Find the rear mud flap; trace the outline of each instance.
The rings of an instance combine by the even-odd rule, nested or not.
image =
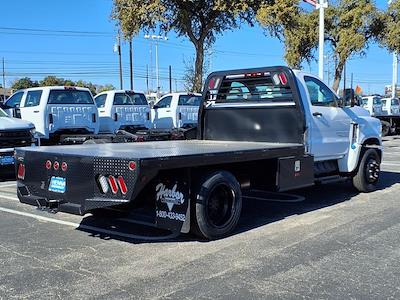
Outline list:
[[[157,227],[170,230],[176,232],[188,233],[190,229],[190,201],[189,178],[185,171],[180,170],[178,171],[169,171],[165,176],[161,175],[155,182],[154,191],[154,195],[156,206],[156,217],[155,222]]]

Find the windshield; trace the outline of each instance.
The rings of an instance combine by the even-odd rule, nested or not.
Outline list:
[[[373,100],[373,104],[376,105],[381,105],[382,103],[382,101],[380,97],[374,97]]]
[[[48,104],[60,104],[64,105],[79,104],[94,104],[93,99],[90,93],[91,92],[86,91],[76,90],[51,90],[50,93],[49,97]]]
[[[0,107],[0,117],[8,117],[8,116]]]
[[[148,105],[146,98],[144,94],[125,92],[127,93],[116,93],[114,99],[113,105]]]
[[[201,101],[202,96],[190,95],[182,95],[180,96],[179,97],[178,106],[199,106]]]
[[[399,104],[399,99],[392,99],[391,104],[391,105],[396,106],[400,105]]]

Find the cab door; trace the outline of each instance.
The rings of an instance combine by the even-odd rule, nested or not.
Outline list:
[[[155,128],[162,129],[170,129],[174,127],[174,122],[173,115],[174,115],[172,107],[172,101],[173,97],[171,96],[166,96],[162,98],[154,105],[153,109],[154,111],[154,119],[153,124]]]
[[[20,108],[22,97],[23,99],[24,91],[20,91],[15,93],[9,98],[8,98],[4,104],[3,110],[11,117],[21,118]]]
[[[350,144],[351,116],[351,108],[341,108],[338,104],[338,99],[334,92],[316,77],[308,76],[304,76],[304,80],[307,88],[308,97],[310,102],[311,115],[311,128],[310,132],[311,138],[310,149],[316,161],[323,160],[337,159],[343,157],[348,151]]]
[[[39,89],[37,90],[28,90],[24,98],[21,103],[21,115],[22,119],[27,120],[33,123],[38,133],[45,134],[45,127],[44,112],[39,107],[43,91]]]

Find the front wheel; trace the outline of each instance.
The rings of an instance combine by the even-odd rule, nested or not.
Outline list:
[[[224,171],[219,171],[204,177],[200,182],[193,196],[194,203],[192,207],[192,232],[202,238],[211,240],[223,237],[232,232],[238,223],[241,214],[242,202],[242,197],[240,185],[231,173]]]
[[[353,184],[356,189],[361,192],[371,192],[376,190],[379,179],[380,171],[380,166],[381,160],[377,150],[373,149],[368,149],[364,154],[361,160],[357,173],[353,178]]]

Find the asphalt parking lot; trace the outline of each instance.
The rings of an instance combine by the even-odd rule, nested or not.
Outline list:
[[[246,201],[237,233],[225,239],[209,242],[199,241],[188,235],[177,236],[136,225],[118,216],[103,220],[95,219],[91,216],[81,217],[61,213],[50,214],[19,203],[15,191],[15,182],[11,180],[0,182],[0,299],[25,298],[33,299],[126,298],[208,298],[244,299],[259,298],[331,298],[335,299],[400,298],[400,137],[385,138],[385,151],[379,190],[370,194],[357,194],[348,182],[320,186],[298,191],[308,199],[300,203],[283,203],[260,201]]]

